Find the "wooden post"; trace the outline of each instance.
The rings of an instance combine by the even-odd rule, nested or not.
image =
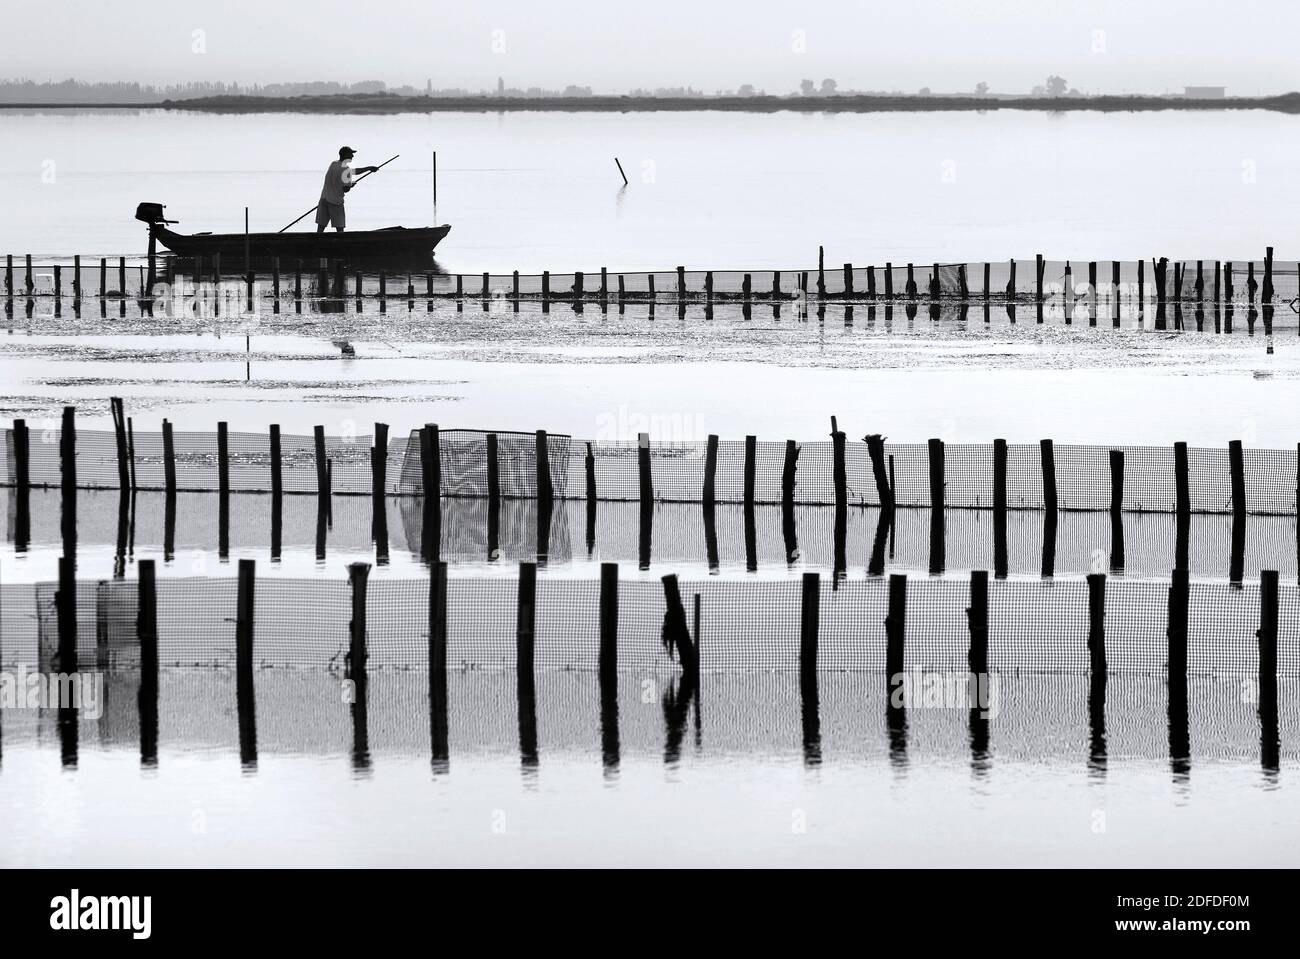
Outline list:
[[[295,300],[302,300],[302,261],[299,259],[295,261],[294,286],[294,296]]]
[[[639,497],[643,509],[652,503],[654,498],[651,465],[651,459],[648,433],[639,433],[638,438]]]
[[[844,296],[850,299],[854,297],[854,289],[853,268],[851,263],[845,263],[843,266],[843,278]]]
[[[7,297],[13,295],[13,258],[12,254],[7,254],[4,281],[5,293]]]
[[[872,464],[874,478],[879,502],[882,507],[890,510],[894,508],[895,502],[893,489],[886,472],[883,435],[878,434],[869,434],[865,439]]]
[[[1232,504],[1234,520],[1239,516],[1243,522],[1246,511],[1244,474],[1244,458],[1242,440],[1232,440],[1229,444],[1229,458],[1230,464]]]
[[[61,298],[62,294],[62,285],[61,266],[57,264],[53,266],[53,281],[54,291],[53,295],[57,299]]]
[[[984,570],[972,570],[970,582],[970,604],[966,611],[970,636],[970,642],[968,654],[968,666],[972,674],[983,675],[988,673],[988,572]]]
[[[421,472],[421,493],[423,500],[421,539],[421,555],[425,561],[431,563],[437,560],[440,555],[441,525],[440,478],[440,449],[439,430],[437,424],[426,424],[419,432]]]
[[[542,275],[542,298],[544,302],[550,298],[550,275],[549,271],[544,271]]]
[[[176,492],[176,468],[173,435],[173,425],[165,418],[162,424],[162,436],[163,444],[165,491],[169,497],[174,496]]]
[[[944,528],[945,490],[945,469],[944,446],[942,439],[932,438],[928,441],[930,498],[931,504],[930,531],[930,574],[939,576],[945,568],[945,532]]]
[[[796,479],[797,461],[799,450],[798,444],[793,440],[786,440],[782,477],[782,501],[783,509],[788,511],[793,508]]]
[[[893,287],[892,266],[892,262],[887,262],[885,266],[884,277],[885,297],[888,301],[893,299]]]
[[[818,646],[819,620],[820,579],[818,572],[804,572],[802,579],[802,589],[800,631],[800,666],[801,680],[805,687],[815,685],[816,681]]]
[[[30,435],[24,419],[15,419],[13,425],[14,471],[16,491],[14,506],[12,537],[15,553],[25,553],[29,548],[31,527],[30,518],[30,472],[29,463]]]
[[[587,442],[584,460],[585,484],[585,492],[587,507],[590,513],[594,514],[597,498],[597,491],[595,469],[595,460],[592,442]]]
[[[283,493],[282,476],[281,436],[279,424],[271,424],[269,428],[270,440],[270,467],[271,491],[274,496],[279,496]]]
[[[1036,301],[1040,303],[1044,301],[1044,272],[1045,268],[1043,254],[1036,254]]]
[[[686,297],[685,269],[683,265],[676,268],[677,276],[677,294],[679,301],[684,301]]]
[[[705,294],[706,302],[711,304],[714,297],[714,282],[713,271],[707,271],[705,277]]]
[[[1123,514],[1124,478],[1124,452],[1113,448],[1109,453],[1109,462],[1111,482],[1110,520],[1111,524],[1111,567],[1114,571],[1123,569],[1125,562]]]
[[[100,279],[100,289],[99,296],[102,298],[107,295],[107,262],[106,258],[100,258],[100,269],[99,273]]]
[[[537,430],[536,435],[535,457],[536,461],[536,479],[538,506],[539,510],[545,510],[549,512],[554,496],[549,461],[549,455],[547,434],[545,430]]]
[[[217,435],[218,459],[218,554],[221,561],[227,561],[229,550],[229,512],[230,508],[229,493],[229,466],[227,424],[219,421]]]
[[[281,281],[280,258],[277,256],[272,258],[273,299],[279,300],[281,293]]]
[[[218,486],[220,496],[227,496],[229,492],[229,463],[228,440],[228,425],[224,420],[217,423]]]
[[[668,639],[670,653],[675,648],[682,666],[684,680],[698,684],[699,668],[698,650],[690,634],[690,629],[680,591],[678,580],[676,574],[669,574],[662,577],[665,596],[666,611],[664,627],[664,635]]]
[[[322,504],[327,506],[330,495],[330,487],[326,457],[326,447],[323,426],[318,425],[313,428],[314,438],[314,450],[317,479],[317,492]]]
[[[1016,293],[1016,261],[1012,258],[1009,262],[1009,277],[1006,289],[1006,297],[1009,301],[1015,299]]]
[[[1181,518],[1190,516],[1189,470],[1188,461],[1188,443],[1179,441],[1174,444],[1176,511],[1177,516]]]
[[[376,422],[374,426],[374,436],[373,441],[374,457],[372,463],[372,498],[377,509],[381,506],[387,491],[388,430],[388,424]]]
[[[1105,674],[1107,670],[1105,644],[1105,603],[1106,573],[1091,573],[1087,575],[1089,611],[1089,626],[1087,643],[1090,659],[1090,669],[1094,675]]]
[[[118,397],[110,397],[110,407],[115,436],[119,490],[126,491],[130,484],[124,409],[122,399]]]
[[[874,266],[869,266],[866,271],[867,281],[867,295],[868,299],[874,301],[876,298],[877,290],[875,278]]]
[[[30,435],[24,419],[14,419],[13,424],[13,436],[15,475],[15,484],[20,496],[27,496],[30,489]]]
[[[706,443],[706,448],[702,494],[702,501],[706,508],[711,508],[715,502],[715,484],[718,448],[719,439],[717,435],[709,434]]]
[[[1188,569],[1188,563],[1190,520],[1190,502],[1188,456],[1188,448],[1186,442],[1176,442],[1174,446],[1176,535],[1175,567],[1179,569]]]
[[[440,484],[441,472],[439,424],[425,424],[420,432],[422,483],[422,495],[432,502],[436,509],[439,505],[441,492]]]
[[[997,578],[1005,578],[1008,571],[1007,529],[1007,474],[1008,452],[1006,440],[999,438],[994,440],[993,455],[994,474],[993,479],[994,535],[994,573]]]
[[[831,434],[833,459],[833,481],[836,509],[841,512],[847,508],[846,434],[838,429],[836,417],[832,416],[831,420],[832,430]]]
[[[602,688],[616,685],[618,664],[617,649],[619,609],[618,590],[618,563],[604,562],[600,568],[599,605],[599,675]]]
[[[756,437],[752,435],[746,435],[744,443],[743,478],[743,504],[746,509],[752,509],[755,504],[756,464]]]
[[[493,504],[499,502],[500,494],[499,463],[498,452],[498,438],[495,432],[486,435],[487,477],[489,501]],[[490,505],[490,511],[495,512],[497,507],[495,505]]]
[[[1246,505],[1242,441],[1234,440],[1229,443],[1229,457],[1231,477],[1232,517],[1229,578],[1232,583],[1240,583],[1243,579],[1246,530]]]
[[[236,651],[237,707],[239,722],[241,761],[246,765],[256,762],[255,692],[253,671],[254,627],[255,559],[240,559],[238,567],[236,626]]]
[[[891,574],[889,578],[888,593],[888,610],[885,622],[886,638],[886,674],[891,684],[904,672],[904,659],[907,577],[903,574]]]
[[[905,292],[908,299],[915,299],[917,295],[917,289],[914,276],[914,266],[910,261],[907,265],[907,278]]]
[[[1224,264],[1224,300],[1228,303],[1232,303],[1234,296],[1233,273],[1233,263],[1229,261]]]
[[[63,410],[60,437],[61,491],[62,510],[61,521],[64,555],[71,559],[75,555],[77,531],[77,488],[75,406],[65,406]]]
[[[25,254],[25,292],[29,297],[33,294],[34,288],[34,281],[32,263],[32,258],[30,254]]]
[[[1054,522],[1058,506],[1053,441],[1049,439],[1042,439],[1040,443],[1041,466],[1044,507]]]
[[[120,292],[124,299],[127,295],[126,270],[125,257],[119,257],[118,272],[118,279]]]
[[[1273,246],[1266,247],[1266,254],[1264,264],[1264,277],[1262,289],[1262,303],[1268,304],[1272,302],[1274,297],[1273,274]]]

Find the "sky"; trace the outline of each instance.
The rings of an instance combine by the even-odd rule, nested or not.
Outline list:
[[[501,76],[509,87],[587,85],[597,92],[622,92],[635,87],[692,86],[710,93],[750,83],[773,94],[791,92],[805,79],[835,78],[841,89],[967,91],[986,81],[994,92],[1022,93],[1056,73],[1085,93],[1176,93],[1185,85],[1224,85],[1240,96],[1300,90],[1300,4],[1292,0],[844,0],[660,0],[637,4],[590,0],[219,0],[29,0],[7,5],[0,29],[0,77],[135,81],[160,84],[204,80],[250,83],[313,80],[382,80],[392,85],[493,88]]]

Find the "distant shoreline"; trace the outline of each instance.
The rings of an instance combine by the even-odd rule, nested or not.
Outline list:
[[[1211,99],[1153,96],[1021,97],[845,95],[841,96],[661,97],[603,96],[575,97],[499,97],[492,95],[454,97],[394,96],[385,94],[284,97],[224,96],[142,103],[0,103],[0,109],[54,110],[63,109],[155,109],[220,113],[254,113],[277,112],[373,114],[460,112],[712,112],[776,113],[967,112],[1018,110],[1049,112],[1081,111],[1118,112],[1262,110],[1300,115],[1300,92],[1268,97],[1232,97]]]

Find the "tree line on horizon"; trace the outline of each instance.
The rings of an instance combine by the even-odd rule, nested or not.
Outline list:
[[[434,88],[430,79],[423,89],[409,85],[391,86],[378,79],[344,83],[336,81],[311,81],[252,84],[218,81],[197,81],[178,84],[157,85],[126,81],[36,81],[25,78],[0,78],[0,101],[14,103],[156,103],[162,101],[222,97],[263,97],[272,98],[376,95],[451,98],[502,97],[516,99],[598,96],[591,87],[571,84],[563,88],[508,87],[500,76],[494,89]],[[766,97],[902,96],[941,97],[1081,97],[1086,96],[1060,76],[1054,74],[1025,94],[994,93],[983,80],[968,92],[934,92],[927,86],[915,91],[841,89],[836,79],[801,79],[797,89],[788,93],[771,94],[747,82],[734,89],[711,93],[689,86],[630,89],[626,95],[635,98]]]

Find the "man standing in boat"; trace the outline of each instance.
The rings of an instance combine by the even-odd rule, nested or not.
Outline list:
[[[339,151],[339,159],[331,163],[325,174],[323,187],[316,214],[317,233],[323,232],[331,224],[341,233],[345,228],[344,194],[351,189],[358,175],[376,171],[377,167],[372,166],[368,167],[353,168],[350,162],[356,152],[350,147],[344,146]]]

